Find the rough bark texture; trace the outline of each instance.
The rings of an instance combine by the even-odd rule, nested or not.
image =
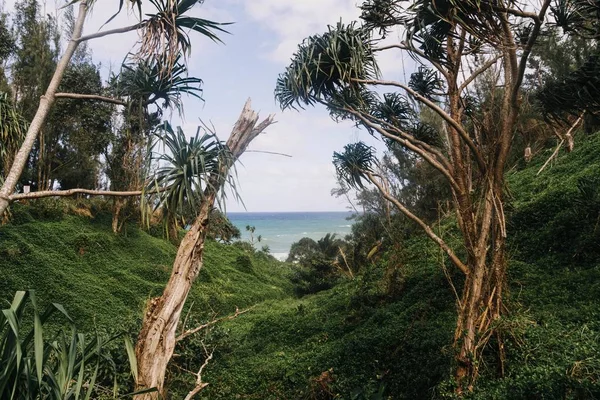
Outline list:
[[[13,193],[25,166],[30,153],[37,137],[43,126],[47,116],[55,100],[55,94],[74,53],[79,45],[85,19],[89,9],[88,2],[84,0],[79,3],[79,10],[72,36],[65,52],[58,63],[54,74],[45,94],[41,97],[38,109],[29,127],[22,145],[15,157],[14,160],[0,191],[0,216],[4,214],[10,203],[9,196]]]
[[[171,275],[162,295],[151,300],[148,305],[136,346],[136,354],[138,366],[138,379],[136,385],[137,389],[156,388],[160,392],[137,395],[136,400],[145,400],[158,399],[160,394],[164,393],[165,372],[176,345],[176,330],[179,324],[181,313],[190,290],[202,267],[204,246],[209,220],[210,212],[213,206],[218,192],[223,184],[222,179],[212,178],[213,184],[206,191],[195,221],[181,242],[174,262]],[[274,122],[272,115],[258,124],[258,114],[252,108],[248,99],[227,143],[235,162],[244,151],[251,141]],[[220,176],[226,176],[232,165],[223,165]]]

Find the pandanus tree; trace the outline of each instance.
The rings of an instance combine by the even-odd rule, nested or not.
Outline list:
[[[503,300],[506,290],[507,268],[505,204],[506,194],[505,172],[521,104],[521,87],[531,51],[546,24],[551,0],[522,4],[518,1],[390,0],[368,0],[362,4],[362,25],[354,23],[329,27],[326,33],[309,37],[302,42],[285,71],[277,80],[275,95],[284,110],[322,104],[336,120],[350,120],[390,144],[401,147],[439,172],[451,191],[457,224],[462,234],[462,246],[454,248],[423,219],[390,193],[383,176],[377,170],[374,150],[361,143],[348,145],[343,153],[336,154],[334,160],[338,173],[351,186],[374,185],[385,199],[422,229],[429,238],[444,252],[464,283],[456,300],[457,317],[454,341],[457,393],[471,390],[478,375],[484,348],[495,337],[500,364],[504,357],[501,333],[494,327],[505,311]],[[420,65],[407,82],[383,79],[377,60],[385,52],[406,52]],[[427,108],[445,122],[440,129],[422,122],[419,116]],[[390,30],[396,27],[403,38],[390,44]],[[479,89],[482,82],[491,80],[489,90],[483,96]]]
[[[180,126],[175,129],[168,123],[161,124],[156,133],[156,142],[154,147],[158,150],[152,158],[159,166],[147,188],[149,192],[159,192],[159,201],[155,204],[155,209],[160,209],[162,214],[168,238],[174,242],[178,242],[178,230],[190,221],[186,221],[185,214],[189,213],[195,214],[201,204],[203,191],[212,183],[207,179],[214,173],[218,173],[220,166],[224,163],[232,163],[227,159],[230,155],[227,149],[214,134],[199,128],[194,136],[188,138]],[[235,188],[235,182],[231,174],[227,179],[231,188]]]
[[[233,183],[232,167],[251,142],[274,122],[272,114],[260,123],[258,113],[252,110],[250,100],[248,100],[226,143],[219,142],[213,135],[196,137],[187,142],[182,133],[174,135],[169,145],[173,154],[164,157],[165,164],[158,174],[159,187],[164,189],[161,202],[173,212],[186,202],[195,202],[195,217],[179,246],[170,277],[161,296],[152,299],[148,302],[136,347],[138,369],[137,390],[156,388],[159,392],[140,395],[139,399],[157,399],[160,394],[165,394],[165,373],[178,341],[176,333],[188,294],[203,265],[204,244],[209,231],[209,223],[215,204],[223,193],[224,187]],[[200,383],[193,391],[192,396],[203,387]]]
[[[126,105],[128,101],[99,95],[85,95],[74,93],[58,93],[58,89],[68,66],[79,45],[98,38],[134,31],[138,31],[140,38],[134,58],[150,64],[159,66],[158,72],[161,78],[166,79],[173,71],[177,71],[177,62],[180,56],[189,56],[191,49],[191,40],[188,32],[195,32],[214,41],[220,41],[216,33],[225,32],[220,23],[188,15],[190,10],[196,5],[203,3],[203,0],[150,0],[146,3],[141,0],[120,0],[114,3],[118,7],[115,16],[121,12],[126,3],[137,9],[139,22],[129,26],[113,29],[107,29],[87,35],[83,34],[86,18],[91,10],[97,3],[93,0],[73,0],[68,5],[78,5],[78,12],[69,42],[58,62],[50,83],[40,101],[39,106],[32,120],[11,166],[0,189],[0,216],[4,213],[11,201],[18,181],[24,169],[37,137],[45,122],[54,103],[58,99],[65,98],[92,101],[104,101],[116,104]],[[144,8],[149,2],[152,7],[152,13],[144,13]],[[112,21],[113,17],[107,23]]]

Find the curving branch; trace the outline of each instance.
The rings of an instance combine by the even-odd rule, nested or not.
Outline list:
[[[92,100],[98,101],[105,102],[118,105],[127,106],[127,102],[119,99],[98,95],[87,94],[67,93],[56,93],[55,96],[57,98],[71,99]]]
[[[402,203],[392,196],[385,189],[381,183],[377,180],[375,175],[368,171],[364,171],[369,179],[377,188],[384,198],[390,202],[407,217],[418,224],[425,232],[448,256],[454,265],[466,275],[469,275],[469,268],[464,264],[447,244],[444,240],[435,234],[431,227],[405,207]]]
[[[398,49],[413,53],[426,60],[431,64],[447,79],[449,79],[448,73],[441,64],[435,61],[428,58],[423,51],[408,45],[404,42],[400,44],[394,44],[373,48],[373,52],[378,52],[393,49]]]
[[[145,25],[145,22],[141,22],[136,24],[120,28],[98,32],[96,33],[78,37],[77,39],[73,39],[78,43],[79,43],[107,36],[116,34],[120,34],[140,29]]]
[[[391,134],[385,129],[369,120],[360,113],[349,110],[347,111],[350,112],[362,121],[366,126],[375,130],[383,136],[395,141],[421,156],[426,161],[434,168],[444,175],[454,190],[461,191],[457,183],[453,177],[450,170],[438,161],[435,154],[419,146],[416,142],[420,142],[400,130],[396,131],[402,136],[396,136]]]
[[[513,83],[513,89],[511,99],[513,102],[517,102],[518,93],[523,80],[525,71],[527,67],[527,62],[533,47],[536,42],[541,30],[541,27],[545,18],[546,13],[552,0],[544,0],[539,13],[534,20],[534,27],[524,48],[523,53],[519,62],[518,73]]]
[[[204,324],[198,326],[194,328],[186,330],[176,337],[176,341],[178,342],[200,331],[210,327],[222,321],[228,320],[232,320],[241,315],[253,309],[255,306],[242,310],[239,310],[236,306],[236,310],[234,314],[214,319]]]
[[[474,71],[472,73],[459,87],[458,91],[459,95],[463,90],[467,88],[468,85],[480,75],[486,71],[491,67],[496,64],[499,59],[502,58],[502,54],[497,54]]]
[[[459,122],[455,121],[451,116],[440,107],[432,101],[421,95],[406,85],[395,81],[377,80],[352,79],[354,82],[366,84],[397,87],[403,89],[415,99],[424,104],[439,115],[441,117],[458,132],[462,139],[467,145],[474,155],[481,172],[485,172],[486,168],[486,164],[481,153],[469,135],[464,129]]]

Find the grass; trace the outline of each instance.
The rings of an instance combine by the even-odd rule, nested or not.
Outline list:
[[[3,278],[0,282],[0,298],[10,299],[16,290],[34,289],[42,302],[57,302],[63,304],[84,329],[138,321],[149,298],[160,294],[169,276],[176,248],[166,241],[151,236],[141,230],[131,229],[124,235],[113,235],[108,224],[85,217],[67,215],[57,218],[0,227],[0,268]],[[264,300],[287,297],[291,290],[286,267],[269,257],[249,256],[236,247],[209,241],[206,246],[205,265],[189,299],[200,317],[214,313],[232,313],[236,307],[247,307]],[[241,268],[239,260],[246,256],[248,263]]]
[[[192,307],[192,323],[254,305],[251,311],[181,345],[176,363],[180,368],[195,370],[204,362],[204,345],[216,351],[202,378],[210,384],[201,394],[201,398],[220,399],[359,399],[375,399],[378,392],[395,399],[452,397],[448,384],[452,369],[452,343],[455,321],[454,296],[439,266],[439,250],[424,238],[416,235],[403,244],[400,256],[388,254],[363,269],[354,280],[345,280],[330,290],[299,298],[293,296],[288,266],[260,253],[249,252],[241,246],[227,246],[213,242],[207,243],[205,265],[187,303]],[[600,399],[600,229],[596,222],[600,214],[600,184],[593,184],[600,174],[600,133],[581,140],[571,154],[562,154],[539,177],[536,172],[550,154],[540,154],[528,167],[508,174],[512,197],[508,207],[511,262],[509,270],[510,294],[506,301],[510,312],[499,324],[506,340],[506,375],[499,380],[494,363],[482,365],[482,374],[472,399]],[[106,218],[65,215],[54,217],[50,205],[47,212],[28,208],[14,210],[16,223],[0,227],[0,296],[9,300],[17,289],[34,288],[42,300],[63,303],[78,322],[86,327],[126,324],[137,326],[147,298],[159,294],[168,276],[176,248],[135,228],[115,237]],[[169,372],[171,398],[182,398],[193,384],[193,375],[174,369]],[[401,269],[403,277],[392,292],[386,285],[386,270],[392,267]],[[449,222],[441,226],[452,237],[453,225]]]

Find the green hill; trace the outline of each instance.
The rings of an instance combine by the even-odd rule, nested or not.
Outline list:
[[[332,289],[300,298],[293,295],[289,267],[260,252],[250,252],[244,247],[210,242],[207,247],[206,263],[189,301],[196,319],[231,313],[237,307],[256,305],[251,312],[217,326],[212,332],[188,343],[179,350],[178,366],[193,370],[204,360],[200,339],[216,351],[202,378],[210,385],[200,394],[203,399],[384,399],[413,399],[452,396],[449,380],[453,356],[451,348],[455,321],[454,295],[441,269],[439,250],[423,237],[413,236],[395,253],[389,251],[362,271],[355,279],[342,281]],[[541,154],[528,166],[509,175],[512,198],[507,208],[511,254],[508,313],[498,328],[507,343],[503,379],[493,365],[483,365],[474,399],[591,399],[600,397],[600,147],[600,134],[581,139],[571,154],[561,154],[541,175],[535,175],[550,153]],[[34,288],[42,300],[61,302],[83,327],[126,325],[137,327],[146,300],[159,293],[167,277],[176,249],[168,243],[133,228],[118,237],[111,234],[109,220],[99,212],[95,218],[60,211],[59,202],[46,202],[13,208],[14,221],[0,228],[0,296],[8,300],[17,289]],[[192,385],[192,375],[172,371],[169,376],[172,399],[182,398]],[[401,279],[390,280],[390,269],[401,270]]]
[[[9,300],[16,290],[35,289],[40,300],[62,303],[82,328],[139,322],[147,299],[160,294],[169,276],[176,248],[167,241],[156,238],[141,230],[132,227],[122,235],[115,235],[111,232],[109,219],[101,213],[96,217],[72,215],[63,209],[70,205],[56,200],[14,208],[14,223],[0,227],[0,268],[3,278],[0,282],[0,297]],[[268,299],[287,297],[292,290],[287,276],[290,270],[271,257],[249,254],[242,248],[209,241],[206,247],[205,263],[198,284],[194,286],[190,299],[200,317],[214,313],[232,313],[236,307],[247,307]]]

